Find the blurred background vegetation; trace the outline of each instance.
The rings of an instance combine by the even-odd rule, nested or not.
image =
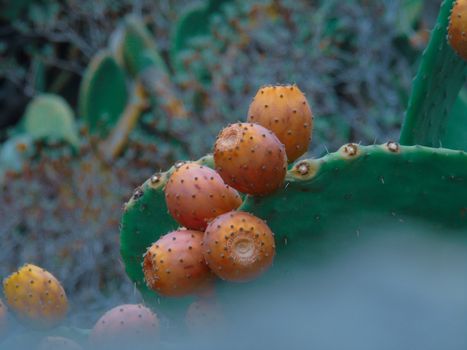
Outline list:
[[[195,159],[209,152],[217,134],[227,123],[246,119],[249,102],[261,85],[273,83],[296,83],[307,95],[315,116],[315,130],[309,156],[319,156],[349,141],[371,144],[397,138],[418,61],[426,44],[441,0],[237,0],[199,1],[183,0],[161,1],[149,0],[89,1],[5,0],[0,6],[0,234],[3,248],[0,254],[0,277],[4,277],[26,261],[37,264],[54,273],[63,283],[76,310],[84,305],[102,310],[118,300],[137,300],[133,287],[126,277],[119,259],[118,232],[122,205],[136,187],[152,174],[166,168],[179,159]]]

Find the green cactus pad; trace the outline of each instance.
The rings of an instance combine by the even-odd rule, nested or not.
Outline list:
[[[124,63],[131,75],[140,78],[149,97],[150,102],[153,107],[161,108],[170,116],[182,117],[186,115],[185,109],[182,102],[179,98],[175,87],[172,81],[167,66],[159,53],[153,37],[140,20],[132,16],[126,18],[122,31],[121,48],[115,51],[121,52]]]
[[[168,71],[164,61],[158,52],[155,39],[143,24],[142,20],[132,16],[130,16],[125,19],[123,26],[123,32],[121,41],[121,48],[118,50],[122,53],[124,64],[125,66],[132,76],[137,76],[142,71],[150,66],[156,65],[161,69],[166,72]],[[151,53],[148,55],[148,50]]]
[[[442,143],[444,130],[449,118],[452,107],[456,98],[466,79],[467,73],[467,63],[454,52],[447,40],[447,32],[451,10],[456,0],[445,0],[442,5],[437,22],[431,36],[430,42],[423,55],[417,75],[413,83],[413,87],[400,138],[400,142],[405,145],[418,144],[433,147],[440,147]],[[444,142],[448,141],[444,136]]]
[[[131,96],[130,100],[122,114],[118,122],[105,141],[101,142],[99,148],[100,152],[104,159],[110,162],[120,155],[127,144],[129,136],[136,126],[139,119],[147,105],[146,96],[142,86],[139,81],[136,81],[131,90]]]
[[[106,136],[112,128],[117,122],[125,107],[128,99],[128,95],[124,73],[110,52],[106,51],[101,51],[92,59],[85,73],[80,87],[79,100],[79,112],[88,126],[90,133],[102,136]]]
[[[229,2],[232,0],[211,0],[204,4],[198,4],[189,8],[186,12],[184,12],[178,21],[172,36],[172,43],[170,55],[172,63],[176,71],[184,71],[184,66],[181,60],[181,53],[189,47],[189,42],[194,38],[198,36],[207,35],[210,33],[210,21],[212,15],[219,12],[224,4]]]
[[[467,151],[467,88],[461,89],[461,91],[454,104],[444,127],[440,132],[442,147],[447,148]]]
[[[172,44],[170,54],[172,63],[176,71],[180,72],[185,70],[182,62],[181,61],[181,54],[188,46],[189,41],[194,37],[207,34],[209,31],[209,18],[205,6],[199,5],[191,8],[183,14],[177,23],[172,36]]]
[[[318,159],[299,161],[290,168],[283,189],[268,197],[247,197],[240,209],[254,214],[266,220],[276,236],[277,254],[275,265],[267,275],[274,276],[289,261],[294,261],[296,251],[319,255],[326,245],[340,245],[358,241],[360,236],[369,235],[382,218],[391,223],[407,225],[421,220],[432,224],[439,230],[449,228],[466,230],[467,226],[467,156],[465,152],[415,146],[405,147],[391,142],[386,144],[371,146],[345,145],[339,151]],[[126,203],[122,219],[121,234],[121,254],[129,276],[148,303],[172,318],[180,317],[190,299],[160,298],[146,287],[141,266],[143,255],[148,247],[162,235],[178,227],[167,211],[163,188],[173,168],[167,172],[153,176],[137,189],[130,200]],[[199,160],[203,164],[213,167],[213,159],[209,156]],[[228,284],[227,292],[238,289],[238,285]],[[264,277],[253,284],[268,280]]]
[[[22,124],[24,131],[34,139],[42,139],[66,141],[77,148],[78,144],[78,131],[75,123],[73,111],[68,104],[62,97],[52,94],[43,94],[34,98],[28,105],[22,120]]]

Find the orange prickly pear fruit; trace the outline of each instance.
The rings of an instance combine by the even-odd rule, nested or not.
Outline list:
[[[180,229],[169,233],[163,236],[148,249],[144,257],[143,268],[145,279],[148,287],[152,289],[161,295],[168,296],[179,297],[201,292],[205,289],[210,287],[213,280],[213,275],[204,261],[202,249],[203,232],[191,230]]]
[[[83,350],[83,348],[78,344],[74,341],[70,339],[62,337],[57,337],[50,336],[43,338],[39,344],[38,350],[49,350],[53,349],[62,350]]]
[[[248,113],[248,122],[260,124],[268,129],[273,131],[280,141],[285,145],[288,161],[291,162],[297,159],[307,151],[311,138],[313,126],[313,117],[311,109],[305,96],[299,88],[295,85],[273,85],[260,88],[250,105]]]
[[[189,229],[202,230],[206,228],[208,222],[219,215],[238,208],[242,202],[241,198],[236,190],[225,184],[219,174],[213,169],[192,162],[188,162],[177,167],[170,177],[165,188],[165,197],[169,212],[174,218],[178,222]]]
[[[137,341],[141,341],[150,343],[159,339],[159,320],[156,314],[146,307],[139,304],[124,304],[116,307],[108,311],[97,321],[92,330],[90,336],[90,343],[98,349],[103,346],[107,347],[114,346],[122,347],[127,349]]]
[[[203,244],[204,256],[209,267],[216,275],[225,280],[239,282],[249,281],[259,276],[271,266],[275,253],[275,243],[273,234],[264,221],[248,213],[236,211],[224,214],[218,217],[209,224],[205,232]]]
[[[278,139],[273,132],[260,125],[252,123],[236,123],[228,126],[221,131],[216,141],[214,148],[214,157],[216,169],[225,182],[236,189],[242,192],[253,195],[266,195],[273,192],[283,185],[287,169],[287,159],[284,146]]]
[[[460,56],[465,60],[467,60],[467,0],[457,0],[453,7],[451,14],[450,21],[448,29],[448,39],[451,46],[457,53]]]
[[[66,315],[68,308],[68,301],[64,289],[58,280],[49,272],[37,266],[30,264],[26,264],[18,270],[5,279],[3,283],[5,297],[8,304],[20,319],[34,327],[39,329],[54,327],[62,321]]]

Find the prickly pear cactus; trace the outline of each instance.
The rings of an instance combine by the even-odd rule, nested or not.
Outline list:
[[[127,105],[123,111],[117,123],[108,136],[100,145],[100,152],[104,159],[110,162],[122,153],[126,145],[127,145],[130,134],[135,128],[140,117],[147,105],[146,95],[142,86],[138,80],[133,86],[131,90],[131,97]]]
[[[268,275],[273,276],[287,268],[288,261],[293,261],[297,251],[319,255],[324,246],[331,244],[350,244],[358,241],[361,236],[372,234],[372,225],[383,219],[390,223],[409,225],[420,220],[430,223],[440,230],[447,228],[467,229],[467,156],[465,152],[414,146],[409,147],[390,142],[384,145],[360,146],[353,144],[345,145],[337,152],[318,159],[303,160],[294,164],[288,172],[285,185],[271,196],[263,197],[247,197],[239,209],[251,213],[265,220],[276,235],[277,253],[275,264]],[[168,178],[175,168],[171,168],[168,172],[154,175],[135,191],[131,199],[126,203],[122,220],[121,239],[121,254],[128,274],[147,301],[171,317],[178,317],[190,302],[190,298],[179,299],[161,298],[146,287],[141,266],[146,249],[162,235],[177,228],[177,224],[167,212],[163,191]],[[213,159],[209,156],[199,160],[200,164],[213,166]],[[337,230],[339,222],[345,223],[345,228]],[[267,277],[254,283],[266,281]]]
[[[275,234],[276,256],[273,267],[263,276],[250,284],[219,283],[217,291],[223,307],[228,307],[233,294],[278,281],[293,275],[296,271],[291,266],[309,267],[311,262],[326,254],[333,254],[378,233],[377,227],[405,228],[414,226],[432,229],[441,234],[456,234],[467,241],[467,155],[464,151],[420,146],[403,146],[392,141],[382,145],[364,146],[353,144],[344,145],[337,151],[321,158],[298,161],[290,166],[283,185],[268,196],[246,196],[239,210],[253,214],[264,220]],[[466,65],[448,45],[447,30],[453,0],[445,0],[429,46],[424,56],[414,87],[401,137],[402,142],[409,145],[416,143],[439,147],[441,139],[453,146],[461,121],[465,124],[465,113],[456,114],[456,109],[463,110],[462,95],[452,107],[465,80]],[[125,205],[121,228],[121,254],[128,274],[147,302],[172,319],[180,319],[190,303],[190,298],[173,299],[161,297],[147,287],[141,265],[147,248],[161,236],[176,229],[178,225],[169,214],[164,195],[165,185],[175,168],[171,168],[167,172],[156,174],[141,185]],[[199,164],[215,168],[213,158],[208,156],[198,160]]]
[[[124,73],[117,63],[113,56],[108,51],[101,51],[92,59],[85,73],[80,87],[79,100],[79,113],[83,118],[90,132],[102,136],[107,135],[119,119],[125,108],[128,99],[128,95]]]
[[[462,89],[452,107],[448,118],[445,125],[445,132],[441,136],[441,142],[444,148],[463,150],[467,152],[467,88]]]
[[[152,105],[161,108],[168,116],[185,117],[187,113],[172,81],[168,68],[158,50],[155,39],[147,29],[141,19],[133,16],[128,16],[125,20],[120,30],[121,34],[115,39],[118,43],[114,45],[118,57],[120,57],[125,67],[132,77],[139,78],[148,94]]]
[[[141,19],[133,16],[128,16],[122,25],[122,32],[118,47],[119,56],[122,57],[125,67],[132,76],[136,76],[149,66],[154,65],[158,65],[163,70],[167,72],[167,68],[162,58],[159,54],[155,39],[147,29]],[[146,52],[151,51],[151,59],[146,58]]]
[[[198,35],[206,34],[209,29],[209,25],[208,18],[205,7],[202,5],[198,5],[191,8],[182,15],[175,28],[172,40],[171,59],[177,71],[184,71],[185,69],[183,62],[182,54],[183,50],[187,48],[189,40]]]
[[[28,105],[22,120],[24,131],[34,139],[40,139],[57,140],[69,142],[73,146],[78,146],[78,132],[74,118],[74,114],[71,108],[63,98],[59,96],[51,94],[43,94],[34,98]]]
[[[210,21],[213,14],[219,13],[223,5],[232,0],[211,0],[204,4],[198,4],[190,8],[182,15],[175,28],[172,38],[172,45],[170,54],[172,63],[178,72],[182,72],[186,69],[183,63],[183,51],[187,49],[191,40],[199,36],[209,35]]]
[[[428,46],[424,52],[418,72],[413,84],[412,92],[401,133],[400,142],[405,145],[419,144],[434,147],[444,147],[443,140],[448,143],[457,137],[455,130],[445,127],[449,122],[451,110],[460,90],[465,82],[467,74],[467,62],[454,51],[448,40],[448,31],[451,15],[451,11],[457,0],[444,0]],[[454,134],[450,135],[452,130]]]

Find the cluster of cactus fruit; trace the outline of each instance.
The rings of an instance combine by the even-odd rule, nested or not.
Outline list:
[[[195,293],[200,299],[192,304],[185,315],[188,329],[200,329],[202,325],[221,318],[216,302],[212,300],[215,275],[226,281],[244,282],[256,278],[270,267],[275,255],[275,240],[272,232],[264,221],[251,214],[236,210],[243,202],[238,190],[249,194],[266,195],[275,191],[283,184],[287,168],[287,152],[291,151],[298,157],[297,149],[304,153],[311,137],[312,123],[311,111],[304,96],[296,86],[284,86],[264,87],[259,91],[278,90],[277,101],[268,97],[269,103],[283,109],[282,114],[271,113],[267,110],[255,112],[263,125],[267,125],[270,118],[279,136],[287,138],[289,134],[285,129],[297,132],[303,128],[309,133],[301,133],[302,137],[286,147],[272,131],[260,125],[248,122],[230,125],[220,133],[215,145],[215,155],[218,166],[216,170],[194,162],[178,162],[165,185],[165,197],[169,213],[184,227],[166,234],[149,247],[144,257],[143,268],[147,285],[161,295],[180,297]],[[4,280],[4,293],[8,304],[19,320],[35,329],[47,329],[55,327],[63,321],[68,309],[68,299],[59,281],[48,271],[28,263]],[[148,336],[148,341],[157,338],[159,323],[157,315],[142,305],[121,305],[109,311],[98,320],[90,335],[89,342],[94,346],[106,346],[114,342],[120,345]],[[69,341],[56,337],[49,337],[42,340],[43,345]],[[1,312],[2,328],[6,328],[6,307],[2,306]],[[266,104],[261,98],[255,98],[252,104],[252,111],[256,104]],[[151,181],[159,182],[157,176]]]
[[[212,278],[204,266],[205,263],[214,274],[226,281],[247,281],[255,278],[270,266],[274,257],[274,268],[267,274],[278,278],[294,259],[311,259],[306,253],[326,246],[327,239],[333,243],[333,231],[340,231],[339,240],[350,244],[366,233],[375,222],[415,224],[422,220],[438,229],[445,228],[463,229],[467,225],[465,212],[467,207],[465,187],[467,156],[465,139],[456,150],[426,147],[440,146],[440,139],[452,141],[456,134],[445,126],[452,117],[451,109],[465,79],[466,61],[460,56],[465,40],[465,29],[456,29],[465,24],[464,1],[445,0],[442,5],[436,28],[422,60],[401,134],[400,144],[392,141],[382,145],[364,146],[351,143],[319,159],[297,160],[306,150],[310,142],[313,119],[307,102],[296,86],[267,86],[260,89],[249,108],[247,122],[233,124],[221,131],[214,146],[214,153],[194,162],[177,164],[167,172],[155,174],[136,190],[125,206],[121,231],[121,252],[128,274],[147,302],[174,319],[185,312],[192,298],[171,300],[162,296],[185,296],[180,289],[186,286],[187,294],[194,293],[192,276],[183,272],[183,262],[192,243],[182,251],[177,236],[195,236],[182,242],[200,242],[191,259],[197,261],[206,281]],[[209,181],[219,182],[218,174],[222,180],[221,184],[225,207],[220,208],[218,194],[210,190]],[[242,204],[232,212],[228,206],[236,206],[237,195],[232,188],[244,193]],[[267,241],[259,238],[274,231],[274,239]],[[210,177],[208,168],[216,169],[217,175]],[[436,114],[440,109],[444,116]]]
[[[196,293],[205,293],[212,288],[213,274],[227,281],[244,282],[256,278],[271,266],[275,253],[274,235],[265,222],[250,213],[235,210],[243,203],[237,190],[247,194],[263,196],[271,194],[282,186],[287,171],[288,155],[294,160],[306,152],[311,137],[312,125],[312,112],[305,97],[296,85],[270,86],[261,88],[251,104],[249,115],[250,122],[230,125],[221,131],[214,146],[214,158],[217,170],[192,162],[177,163],[164,188],[166,204],[169,212],[182,227],[165,235],[151,245],[144,257],[143,268],[146,282],[149,288],[164,296],[184,296]]]

